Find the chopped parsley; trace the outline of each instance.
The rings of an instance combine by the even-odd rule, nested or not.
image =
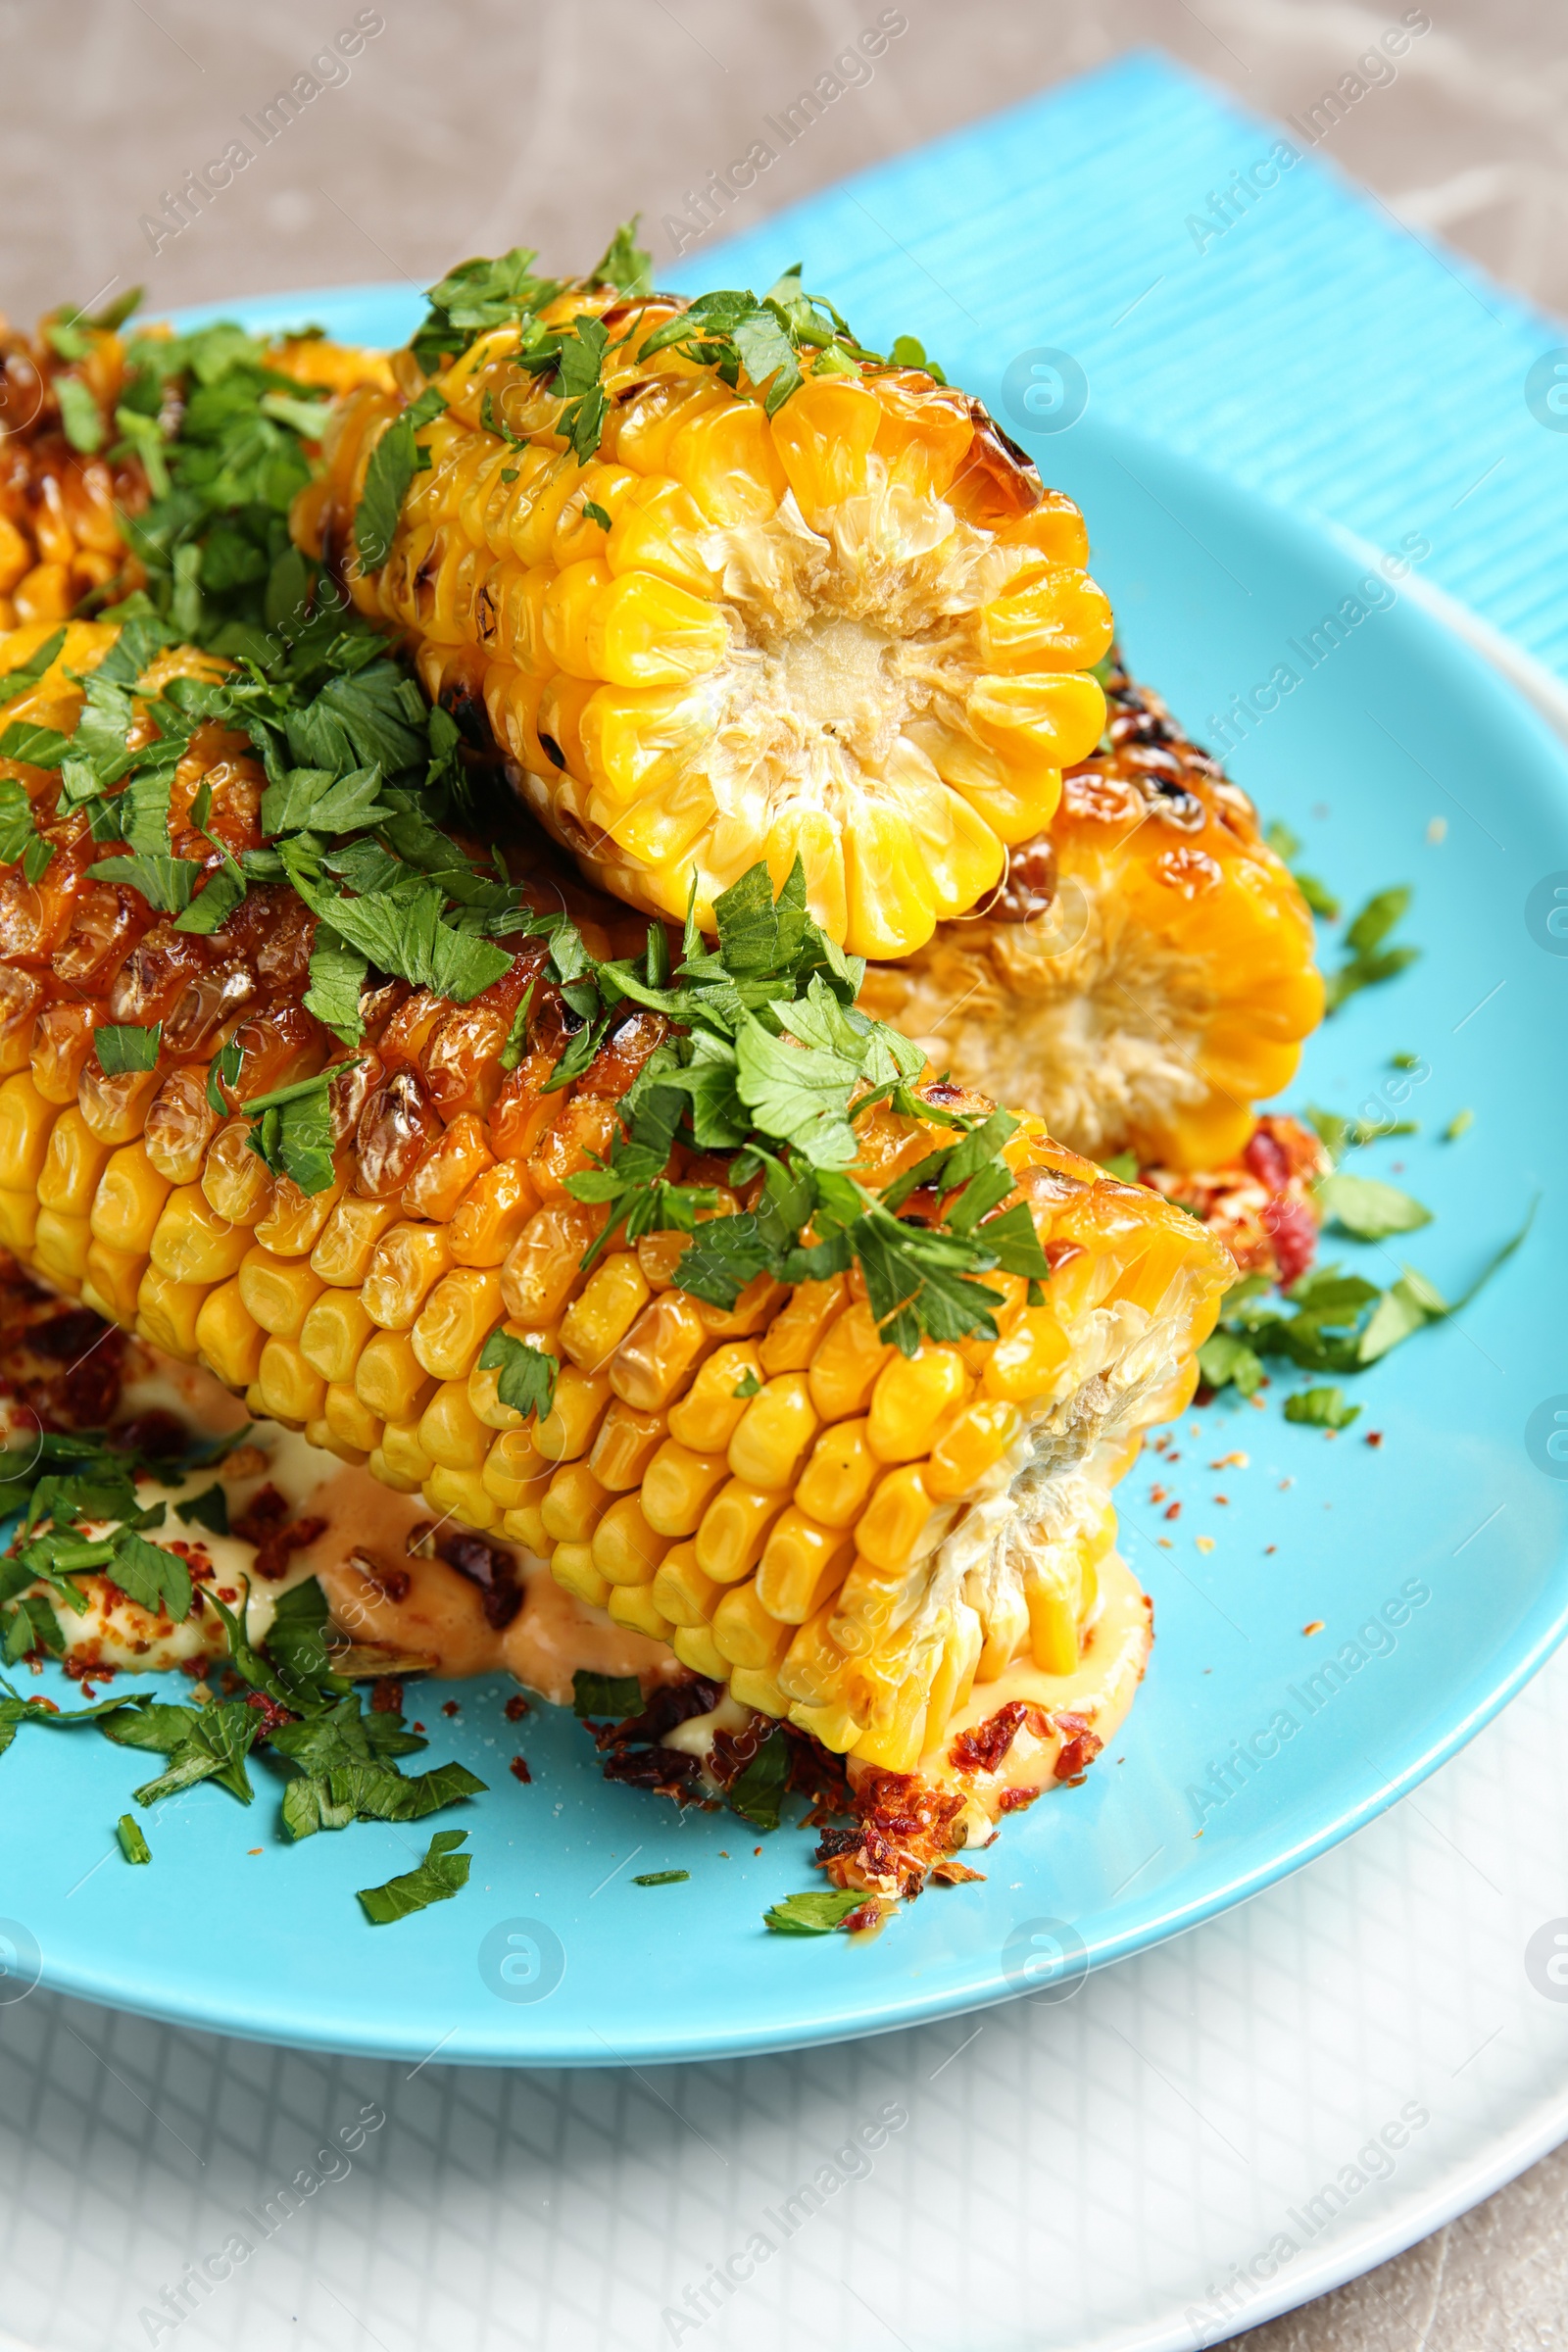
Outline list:
[[[466,1831],[448,1831],[433,1835],[423,1860],[411,1872],[398,1876],[379,1886],[359,1890],[358,1899],[371,1924],[392,1924],[440,1901],[453,1898],[468,1881],[471,1856],[456,1851],[468,1836]]]
[[[152,1854],[142,1830],[130,1813],[120,1816],[117,1826],[117,1835],[125,1862],[137,1865],[151,1864]]]
[[[656,1886],[689,1882],[691,1874],[684,1870],[668,1870],[635,1875],[630,1883],[644,1886]]]
[[[1336,1386],[1312,1387],[1288,1397],[1283,1407],[1286,1421],[1338,1432],[1352,1424],[1362,1409],[1358,1404],[1347,1405],[1343,1390]]]
[[[1369,899],[1347,926],[1344,943],[1350,952],[1345,961],[1326,978],[1327,1010],[1332,1014],[1362,989],[1395,978],[1420,956],[1421,949],[1407,944],[1384,945],[1407,911],[1413,893],[1405,886],[1381,891]]]
[[[134,1024],[109,1024],[99,1027],[94,1034],[94,1051],[100,1069],[109,1076],[150,1071],[157,1067],[162,1038],[162,1021],[150,1027]]]
[[[637,1677],[615,1677],[579,1669],[573,1676],[573,1710],[578,1719],[596,1719],[618,1722],[638,1713],[643,1704],[641,1684]]]
[[[1420,1228],[1431,1222],[1431,1211],[1405,1192],[1375,1179],[1337,1172],[1319,1180],[1314,1192],[1326,1221],[1361,1241],[1374,1242]]]
[[[478,1359],[478,1369],[498,1371],[497,1395],[501,1403],[524,1415],[535,1414],[542,1420],[552,1411],[560,1362],[553,1354],[535,1348],[500,1328],[489,1336]]]
[[[854,1890],[815,1889],[787,1896],[763,1914],[764,1924],[772,1933],[790,1936],[819,1936],[832,1933],[868,1900],[864,1893]]]

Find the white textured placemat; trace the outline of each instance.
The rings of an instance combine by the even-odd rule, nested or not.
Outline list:
[[[178,2032],[37,1992],[0,2008],[0,2196],[5,2204],[2,2322],[29,2352],[91,2352],[146,2344],[442,2352],[703,2343],[704,2352],[901,2344],[909,2352],[1167,2347],[1217,2340],[1381,2259],[1492,2188],[1568,2131],[1568,1984],[1555,1984],[1540,1931],[1568,1910],[1568,1655],[1561,1657],[1461,1758],[1347,1846],[1229,1917],[1053,1999],[1049,1990],[974,2019],[798,2056],[647,2072],[528,2074],[322,2059]]]

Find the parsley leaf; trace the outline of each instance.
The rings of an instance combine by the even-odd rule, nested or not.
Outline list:
[[[439,1901],[452,1898],[468,1881],[471,1856],[457,1851],[468,1835],[465,1830],[437,1833],[431,1839],[423,1860],[411,1872],[396,1877],[379,1886],[359,1890],[358,1898],[371,1924],[392,1924]]]
[[[1416,1230],[1431,1222],[1431,1212],[1409,1195],[1375,1179],[1338,1172],[1321,1179],[1314,1190],[1326,1219],[1357,1239],[1370,1242],[1381,1241],[1395,1234]]]
[[[643,1703],[641,1683],[636,1676],[615,1677],[579,1669],[573,1676],[573,1711],[579,1719],[592,1718],[619,1722],[640,1712]]]
[[[478,1369],[499,1371],[497,1392],[500,1402],[524,1415],[535,1415],[542,1421],[552,1410],[560,1364],[554,1355],[532,1347],[500,1328],[489,1336],[478,1359]]]
[[[151,1071],[157,1066],[162,1041],[162,1021],[149,1028],[135,1024],[105,1024],[94,1032],[94,1053],[100,1068],[107,1077],[136,1071]]]
[[[1350,1425],[1363,1409],[1358,1405],[1346,1405],[1343,1389],[1334,1386],[1312,1387],[1286,1397],[1283,1416],[1289,1422],[1338,1431]]]
[[[248,1142],[273,1173],[288,1175],[303,1193],[314,1196],[328,1190],[335,1181],[329,1087],[346,1065],[337,1063],[311,1077],[246,1102],[240,1108],[252,1123]]]
[[[868,1899],[862,1891],[814,1889],[787,1896],[763,1914],[765,1926],[773,1933],[794,1936],[817,1936],[829,1934],[842,1926],[845,1920]]]

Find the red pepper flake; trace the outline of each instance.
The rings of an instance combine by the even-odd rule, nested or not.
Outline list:
[[[417,1735],[424,1735],[426,1727],[422,1722],[415,1721],[412,1726],[413,1732]]]
[[[1384,1441],[1384,1434],[1380,1431],[1368,1431],[1365,1436],[1365,1443],[1370,1446],[1376,1448],[1381,1446]]]
[[[1163,1485],[1155,1484],[1151,1487],[1150,1497],[1151,1505],[1156,1505],[1165,1501],[1169,1491]]]
[[[516,1692],[507,1700],[504,1711],[506,1719],[510,1722],[519,1721],[530,1712],[530,1703],[521,1692]]]
[[[247,1849],[247,1856],[258,1856],[262,1854],[265,1849],[261,1847]]]
[[[455,1717],[461,1712],[460,1703],[454,1700],[449,1700],[442,1705],[442,1714],[449,1718]]]
[[[1058,1782],[1078,1786],[1085,1777],[1088,1767],[1102,1748],[1102,1740],[1091,1730],[1084,1729],[1063,1744],[1054,1767],[1054,1777]],[[1063,1717],[1057,1720],[1064,1727],[1071,1719]]]
[[[1269,1556],[1273,1554],[1277,1551],[1277,1545],[1272,1544],[1264,1548],[1264,1556]]]
[[[218,1588],[218,1597],[230,1606],[237,1601],[239,1597],[238,1589],[224,1586]]]
[[[265,1737],[279,1726],[295,1720],[291,1712],[265,1692],[253,1690],[248,1695],[244,1703],[263,1716],[263,1728],[261,1736]]]
[[[1010,1749],[1019,1730],[1026,1724],[1039,1736],[1044,1736],[1047,1726],[1041,1709],[1030,1702],[1015,1700],[1008,1702],[974,1729],[958,1736],[950,1748],[950,1761],[958,1772],[996,1772]]]
[[[510,1769],[513,1776],[521,1783],[527,1784],[531,1783],[531,1775],[525,1760],[519,1753],[511,1758]]]
[[[1301,1630],[1303,1635],[1309,1637],[1314,1636],[1324,1630],[1325,1620],[1315,1619],[1304,1625]]]
[[[1230,1499],[1227,1494],[1217,1494],[1212,1497],[1214,1504],[1222,1506],[1228,1506]]]
[[[372,1685],[370,1705],[371,1711],[393,1714],[402,1713],[404,1687],[401,1681],[390,1677],[380,1677]]]
[[[1169,1504],[1163,1514],[1166,1521],[1173,1521],[1180,1517],[1182,1505],[1179,1499]]]
[[[1027,1787],[1018,1787],[1003,1789],[998,1809],[1004,1814],[1026,1808],[1035,1801],[1041,1791]]]
[[[754,1856],[760,1856],[763,1849],[760,1846],[754,1847]]]

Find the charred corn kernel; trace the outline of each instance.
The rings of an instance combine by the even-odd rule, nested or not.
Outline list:
[[[810,1398],[821,1420],[832,1422],[865,1413],[880,1372],[896,1351],[878,1338],[875,1321],[867,1304],[862,1301],[850,1306],[830,1327],[812,1354],[808,1375]]]
[[[54,1209],[39,1207],[30,1245],[33,1260],[47,1277],[61,1287],[79,1286],[85,1273],[87,1252],[91,1243],[90,1226],[85,1216],[73,1216]]]
[[[707,1576],[697,1564],[694,1545],[690,1542],[674,1544],[665,1553],[655,1574],[651,1590],[655,1604],[672,1625],[690,1628],[708,1625],[724,1588]]]
[[[652,1291],[662,1291],[673,1286],[677,1264],[690,1245],[691,1236],[677,1231],[662,1231],[641,1236],[636,1246],[637,1260]]]
[[[695,1452],[710,1453],[725,1452],[752,1399],[763,1382],[759,1350],[741,1342],[719,1348],[702,1366],[687,1394],[670,1408],[671,1435]]]
[[[668,1538],[694,1535],[711,1498],[731,1476],[725,1454],[698,1454],[671,1438],[664,1441],[650,1460],[641,1483],[642,1503],[652,1525]]]
[[[434,1463],[446,1468],[466,1472],[480,1473],[494,1434],[475,1415],[468,1398],[466,1381],[444,1382],[426,1406],[418,1424],[419,1445]]]
[[[867,1424],[863,1418],[836,1423],[820,1433],[796,1486],[796,1499],[802,1509],[821,1525],[838,1529],[852,1526],[860,1513],[883,1468],[867,1442]]]
[[[927,1530],[931,1515],[931,1500],[918,1468],[909,1466],[890,1471],[883,1478],[856,1525],[855,1536],[859,1552],[879,1568],[901,1568],[908,1564]]]
[[[253,1245],[242,1259],[237,1278],[246,1307],[256,1322],[270,1335],[292,1340],[298,1337],[309,1309],[323,1287],[307,1263],[276,1258],[270,1252]]]
[[[781,1663],[791,1640],[791,1627],[777,1622],[765,1608],[753,1582],[728,1590],[714,1610],[711,1631],[715,1645],[730,1664],[770,1673]]]
[[[106,1143],[117,1146],[130,1142],[143,1133],[149,1108],[161,1083],[159,1072],[129,1072],[106,1077],[91,1060],[84,1065],[78,1106],[95,1133]]]
[[[368,1456],[382,1442],[384,1423],[363,1403],[354,1388],[346,1383],[328,1383],[323,1409],[323,1418],[335,1447],[346,1447]]]
[[[850,1570],[856,1551],[852,1534],[818,1525],[794,1505],[785,1511],[768,1536],[756,1578],[756,1592],[760,1602],[774,1618],[791,1625],[802,1625],[831,1596]]]
[[[37,1193],[40,1205],[75,1219],[87,1215],[112,1151],[89,1129],[79,1110],[74,1106],[61,1112],[50,1133],[47,1153],[37,1180]]]
[[[24,1254],[32,1249],[39,1210],[35,1190],[24,1193],[0,1192],[0,1245],[18,1254]]]
[[[501,1507],[490,1497],[478,1473],[470,1469],[458,1469],[446,1464],[436,1464],[422,1483],[422,1492],[427,1504],[440,1515],[454,1517],[468,1527],[483,1533],[498,1525],[502,1517]]]
[[[35,1190],[44,1166],[51,1133],[60,1111],[43,1098],[29,1076],[20,1072],[0,1083],[0,1188],[20,1193]]]
[[[612,1588],[594,1563],[590,1546],[586,1544],[570,1542],[557,1544],[550,1558],[551,1573],[556,1582],[578,1598],[593,1606],[605,1607]]]
[[[89,1217],[95,1239],[123,1253],[146,1255],[171,1188],[150,1164],[144,1147],[138,1143],[125,1146],[112,1153],[96,1192]]]
[[[853,1711],[844,1703],[829,1703],[817,1706],[791,1700],[787,1719],[819,1740],[822,1745],[838,1753],[848,1753],[861,1735],[861,1726]]]
[[[594,1229],[590,1210],[570,1198],[550,1201],[530,1217],[503,1266],[503,1294],[509,1313],[522,1325],[554,1326],[581,1277],[581,1259],[592,1240]]]
[[[555,1470],[541,1504],[541,1517],[545,1534],[554,1541],[588,1544],[612,1496],[602,1487],[585,1462],[576,1460]]]
[[[378,1242],[402,1217],[399,1198],[371,1200],[347,1193],[337,1200],[311,1252],[311,1265],[323,1282],[333,1287],[358,1288],[366,1281]]]
[[[488,1169],[469,1185],[452,1218],[447,1239],[457,1265],[486,1268],[502,1267],[538,1205],[538,1194],[521,1162],[503,1161]]]
[[[973,1384],[955,1348],[925,1344],[910,1357],[895,1354],[878,1375],[872,1394],[865,1437],[870,1449],[884,1462],[901,1463],[919,1459],[929,1452],[939,1423],[965,1399]]]
[[[759,1340],[759,1355],[765,1376],[806,1371],[828,1329],[850,1302],[846,1277],[836,1276],[826,1280],[802,1283],[796,1287]]]
[[[457,1268],[438,1281],[415,1323],[411,1334],[415,1355],[429,1373],[446,1381],[466,1380],[487,1339],[503,1318],[499,1271]]]
[[[791,1488],[818,1425],[806,1377],[799,1372],[778,1375],[747,1401],[728,1447],[728,1463],[733,1476],[755,1487],[779,1490]]]
[[[1075,1673],[1079,1662],[1076,1592],[1068,1590],[1063,1580],[1036,1572],[1026,1576],[1023,1590],[1028,1612],[1030,1648],[1034,1663],[1044,1672],[1062,1676]]]
[[[326,1383],[308,1362],[294,1341],[271,1335],[262,1348],[257,1380],[268,1413],[279,1419],[301,1423],[320,1415],[324,1409]]]
[[[982,1398],[968,1404],[950,1426],[922,1471],[923,1483],[933,1499],[953,1499],[969,1492],[1004,1457],[1022,1428],[1022,1417],[1016,1406],[1007,1401]]]
[[[434,1392],[435,1384],[415,1355],[408,1334],[376,1330],[365,1345],[352,1374],[357,1395],[369,1410],[389,1423],[416,1423]]]
[[[560,1328],[563,1348],[572,1361],[585,1371],[596,1371],[608,1363],[650,1297],[649,1288],[633,1251],[619,1251],[605,1258],[589,1277],[582,1291],[563,1314]]]
[[[594,1530],[591,1544],[594,1563],[611,1584],[620,1586],[650,1584],[669,1544],[648,1524],[636,1495],[624,1494],[609,1504]]]
[[[141,1335],[168,1353],[188,1359],[197,1352],[196,1326],[200,1309],[209,1293],[210,1285],[182,1282],[152,1263],[142,1277],[138,1292],[136,1324]]]
[[[550,1413],[536,1423],[533,1440],[540,1453],[550,1460],[567,1462],[587,1452],[611,1396],[610,1382],[604,1373],[589,1375],[564,1364],[557,1380],[554,1402]]]
[[[553,1475],[562,1475],[539,1455],[527,1431],[502,1432],[488,1449],[482,1473],[488,1493],[506,1511],[541,1501]]]
[[[495,1164],[481,1120],[473,1112],[465,1112],[456,1117],[404,1189],[404,1207],[410,1215],[444,1223],[454,1218],[471,1185]]]
[[[271,1205],[253,1229],[256,1242],[283,1257],[306,1257],[313,1251],[347,1183],[346,1173],[338,1176],[332,1187],[317,1195],[307,1195],[285,1175],[275,1179]]]
[[[387,1482],[406,1492],[412,1492],[421,1487],[435,1466],[418,1443],[416,1428],[388,1420],[384,1428],[380,1446],[372,1455],[372,1469],[378,1456],[391,1475]]]
[[[318,1295],[307,1312],[299,1334],[299,1347],[308,1363],[329,1383],[350,1384],[361,1356],[375,1329],[359,1298],[351,1293],[327,1290]]]
[[[390,1228],[376,1245],[363,1288],[363,1300],[372,1320],[384,1330],[406,1331],[414,1324],[427,1296],[452,1263],[444,1228],[402,1222]]]
[[[650,1584],[612,1587],[606,1605],[612,1622],[657,1641],[667,1642],[676,1629],[656,1607]]]
[[[199,1186],[191,1183],[169,1194],[149,1244],[153,1265],[174,1280],[211,1286],[235,1275],[251,1242],[246,1228],[227,1225],[215,1215]]]
[[[216,1214],[228,1222],[253,1228],[269,1212],[273,1195],[273,1181],[260,1157],[249,1150],[249,1126],[243,1119],[237,1119],[220,1129],[209,1147],[200,1181],[205,1195]],[[89,1115],[88,1122],[98,1134],[103,1130]]]
[[[1070,1342],[1051,1307],[1027,1308],[1013,1329],[998,1342],[986,1364],[982,1384],[992,1396],[1025,1402],[1051,1393],[1071,1352]]]
[[[607,1410],[589,1457],[590,1467],[606,1488],[618,1494],[641,1487],[649,1464],[663,1442],[667,1422],[664,1414],[638,1413],[616,1398]]]
[[[729,1663],[718,1649],[708,1625],[677,1627],[670,1639],[670,1645],[678,1659],[698,1674],[721,1684],[727,1680]]]
[[[196,1351],[225,1385],[237,1390],[247,1387],[257,1378],[262,1350],[267,1335],[246,1307],[237,1279],[209,1292],[195,1319]]]
[[[609,1360],[608,1375],[614,1394],[637,1410],[654,1411],[665,1408],[679,1395],[691,1370],[711,1343],[698,1301],[682,1292],[670,1291],[650,1299]]]
[[[752,1487],[733,1477],[707,1507],[696,1536],[696,1557],[704,1571],[720,1583],[733,1584],[750,1574],[760,1558],[769,1530],[788,1500],[783,1493]]]

